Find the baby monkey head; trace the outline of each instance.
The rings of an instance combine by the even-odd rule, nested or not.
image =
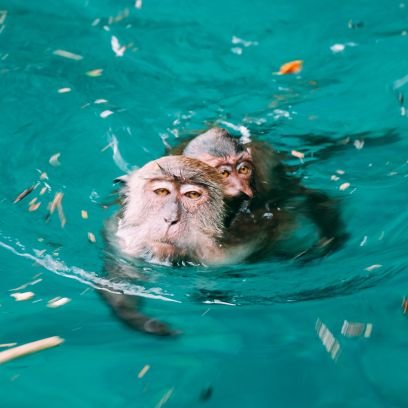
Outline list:
[[[125,200],[123,213],[118,230],[118,237],[123,239],[123,249],[128,255],[172,262],[179,260],[205,261],[217,247],[217,242],[222,233],[224,213],[222,177],[215,169],[198,160],[182,156],[168,156],[148,163],[142,168],[130,174],[125,187]]]
[[[243,144],[236,138],[232,137],[225,129],[217,128],[213,128],[193,139],[185,148],[183,154],[186,156],[198,159],[215,168],[224,180],[224,192],[226,196],[231,198],[240,196],[253,197],[254,166],[250,149]]]

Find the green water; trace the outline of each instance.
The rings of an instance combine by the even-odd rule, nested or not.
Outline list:
[[[407,140],[408,118],[397,97],[408,93],[408,4],[405,0],[353,1],[258,0],[246,1],[142,1],[117,1],[75,0],[32,2],[5,0],[0,4],[0,149],[1,171],[0,196],[0,267],[2,279],[0,297],[0,343],[24,343],[55,335],[66,339],[60,347],[10,362],[0,367],[0,407],[268,407],[406,407],[408,403],[408,316],[403,314],[400,301],[408,294],[407,261],[408,237]],[[184,331],[177,339],[158,339],[128,330],[116,320],[92,289],[102,283],[102,223],[115,209],[105,210],[99,205],[112,189],[111,179],[164,153],[164,143],[176,144],[178,137],[214,125],[242,127],[286,153],[294,149],[307,154],[299,172],[305,184],[342,199],[342,209],[351,237],[342,250],[304,267],[288,260],[216,269],[195,268],[151,268],[152,281],[142,288],[128,282],[119,283],[120,288],[146,296],[145,311]],[[57,192],[62,192],[66,224],[62,229],[57,213],[45,223],[46,206]],[[227,291],[230,304],[204,303],[196,298],[199,291]],[[304,69],[299,75],[281,76],[273,75],[285,61],[304,59]],[[364,323],[373,329],[352,338],[340,333],[344,321]],[[17,204],[11,202],[24,189],[36,183],[43,171],[49,175],[28,198]],[[17,291],[34,291],[34,298],[18,303],[9,295],[28,282],[35,283]],[[60,308],[48,308],[47,301],[59,296],[72,299]],[[349,136],[352,141],[326,154],[326,148]],[[36,196],[42,205],[30,213],[27,205]],[[50,156],[59,153],[59,166],[49,165]],[[324,137],[324,142],[311,144],[309,135]],[[336,341],[323,333],[320,321],[328,328]],[[141,379],[137,375],[146,364],[151,367]],[[95,233],[96,244],[88,242],[87,232]],[[58,50],[70,51],[69,58],[54,53]],[[81,210],[87,210],[89,219],[81,219]]]

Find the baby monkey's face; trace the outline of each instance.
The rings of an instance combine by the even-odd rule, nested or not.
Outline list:
[[[254,194],[252,184],[254,168],[251,155],[249,151],[246,151],[239,154],[220,157],[215,157],[204,153],[200,159],[217,170],[223,179],[224,185],[224,193],[227,198],[234,198],[244,195],[248,198],[252,198]]]

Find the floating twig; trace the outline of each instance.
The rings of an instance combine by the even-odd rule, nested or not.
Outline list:
[[[57,308],[62,306],[70,302],[71,300],[70,298],[64,297],[57,297],[48,301],[47,306],[47,307],[52,308]]]
[[[150,369],[150,365],[145,365],[138,374],[138,378],[140,379],[144,377],[144,376],[148,371]]]
[[[55,336],[32,342],[6,350],[0,353],[0,365],[11,360],[27,355],[50,348],[57,346],[63,343],[65,340],[58,336]]]
[[[55,55],[65,58],[78,61],[83,59],[83,56],[64,50],[58,49],[53,52],[54,56]]]
[[[38,181],[37,183],[21,192],[16,198],[13,203],[17,203],[23,199],[27,196],[34,190],[36,189],[39,184]]]

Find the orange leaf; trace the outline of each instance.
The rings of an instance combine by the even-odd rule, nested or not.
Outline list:
[[[286,63],[280,67],[279,72],[281,75],[288,74],[299,73],[302,69],[303,65],[303,61],[301,60],[296,60]]]

